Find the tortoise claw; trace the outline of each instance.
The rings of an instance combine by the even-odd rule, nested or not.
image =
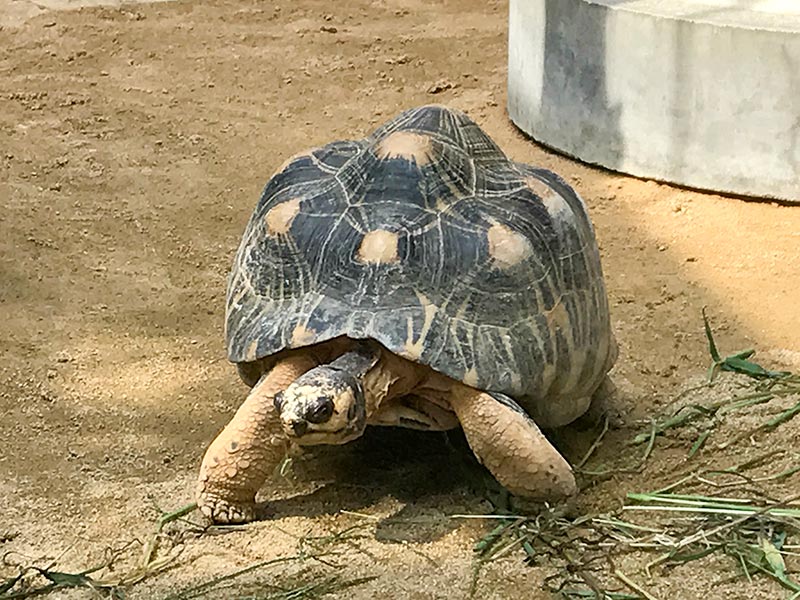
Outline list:
[[[241,524],[253,521],[258,518],[258,512],[255,502],[243,503],[232,503],[217,497],[205,495],[198,497],[198,506],[204,516],[214,524]]]

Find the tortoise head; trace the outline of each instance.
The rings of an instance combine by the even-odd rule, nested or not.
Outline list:
[[[293,382],[286,390],[275,395],[274,404],[279,414],[285,435],[300,445],[335,444],[343,444],[360,436],[366,427],[366,405],[363,389],[358,379],[347,372],[326,366],[321,366],[311,370]]]

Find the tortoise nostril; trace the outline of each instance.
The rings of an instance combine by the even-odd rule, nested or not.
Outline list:
[[[296,436],[302,436],[307,432],[308,428],[308,423],[305,421],[291,421],[291,427],[293,431]]]
[[[307,413],[306,418],[309,422],[316,424],[320,424],[328,421],[333,413],[334,406],[331,398],[327,396],[320,396],[315,401]]]

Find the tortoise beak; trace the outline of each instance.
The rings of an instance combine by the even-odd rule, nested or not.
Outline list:
[[[292,421],[290,425],[291,429],[295,436],[302,437],[308,430],[308,423],[303,420],[298,420],[296,421]]]

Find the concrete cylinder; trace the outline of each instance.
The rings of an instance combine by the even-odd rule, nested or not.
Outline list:
[[[800,1],[790,0],[722,0],[702,2],[671,0],[509,0],[508,111],[513,122],[535,140],[581,160],[629,174],[719,192],[800,202]]]

